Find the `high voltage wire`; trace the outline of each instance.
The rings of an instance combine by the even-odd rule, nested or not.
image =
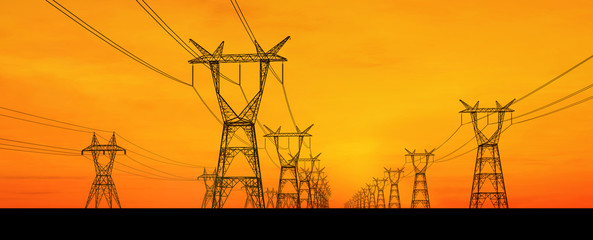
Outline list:
[[[46,120],[55,122],[67,125],[74,126],[87,129],[94,129],[100,132],[111,133],[113,132],[109,131],[93,128],[58,120],[24,112],[11,109],[4,107],[0,107],[2,109],[22,114],[43,119]],[[125,138],[119,133],[114,133],[119,137],[125,141],[139,148],[156,156],[169,160],[169,161],[177,163],[176,165],[187,167],[205,167],[201,166],[177,161],[172,159],[156,153],[145,148]],[[51,124],[34,121],[15,117],[2,114],[0,116],[3,116],[25,121],[31,122],[48,126],[54,127],[76,131],[88,133],[94,133],[90,131],[85,131],[71,128],[67,128]],[[134,152],[139,155],[157,161],[156,159]],[[108,140],[99,135],[102,138],[107,141]],[[166,163],[167,162],[161,161],[160,162]],[[4,140],[1,137],[0,140]],[[34,144],[33,142],[28,144]],[[48,145],[43,145],[44,146],[50,146]],[[11,141],[16,141],[15,139]],[[74,150],[73,148],[69,150]],[[168,164],[173,164],[172,162]],[[43,144],[39,144],[37,145],[41,145]]]
[[[78,154],[74,154],[62,153],[48,152],[44,152],[29,150],[21,149],[3,148],[0,147],[0,149],[5,150],[17,151],[24,152],[34,153],[45,154],[55,155],[68,156],[81,156]]]
[[[559,79],[580,66],[586,62],[593,58],[593,54],[575,65],[553,78],[540,86],[519,98],[515,101],[513,105],[515,106],[517,102],[518,102],[528,97],[547,86],[555,81]],[[524,116],[537,111],[542,110],[555,104],[565,100],[583,91],[593,87],[593,83],[568,95],[560,99],[534,110],[516,117],[517,118]],[[462,122],[460,126],[454,131],[454,133],[435,149],[438,149],[451,139],[457,132],[461,126],[471,123],[471,121],[464,123]],[[489,116],[488,115],[481,117],[477,119],[479,120]],[[548,113],[541,116],[547,115],[552,113]],[[535,118],[542,117],[539,116]],[[525,122],[524,120],[520,122]],[[587,101],[582,101],[585,102]],[[577,105],[579,104],[574,104]],[[556,112],[558,111],[553,111]],[[504,120],[507,121],[509,120]]]
[[[120,162],[121,161],[117,161],[119,165],[121,165],[131,169],[158,177],[158,178],[153,177],[135,173],[119,169],[119,168],[114,167],[114,169],[119,171],[127,173],[133,175],[146,178],[161,180],[169,180],[178,181],[181,179],[167,177],[161,176],[153,173],[147,172],[143,170],[132,167]],[[86,159],[93,161],[93,159],[87,156],[83,155]]]
[[[45,1],[48,3],[71,19],[91,33],[99,38],[111,46],[125,55],[131,58],[135,61],[156,72],[170,79],[185,85],[191,85],[178,79],[157,68],[138,57],[116,43],[110,39],[78,17],[55,0],[51,0],[55,3],[53,3],[48,0]]]
[[[70,148],[59,147],[47,145],[35,143],[28,142],[24,141],[8,139],[4,138],[0,138],[0,140],[6,141],[15,142],[32,145],[41,146],[45,147],[61,149],[66,150],[76,151],[80,151],[80,149],[76,149]]]
[[[218,117],[206,103],[202,97],[194,84],[189,84],[182,81],[169,75],[138,58],[122,47],[110,39],[88,24],[56,1],[51,0],[56,3],[59,7],[55,5],[48,0],[45,1],[48,3],[71,19],[91,33],[107,43],[121,52],[147,67],[162,74],[163,75],[187,86],[191,86],[194,91],[212,116],[221,124],[223,123]],[[165,30],[169,29],[173,34],[178,37],[178,35],[163,22],[165,28],[161,25]],[[237,137],[241,142],[246,143],[244,139]],[[149,15],[151,13],[138,2],[146,11]],[[272,162],[276,167],[280,167],[276,163],[272,161]],[[228,78],[224,78],[231,82],[236,83]],[[163,19],[157,16],[161,21]],[[148,6],[146,2],[142,1]]]

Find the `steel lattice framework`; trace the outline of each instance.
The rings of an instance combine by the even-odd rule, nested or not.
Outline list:
[[[390,184],[390,191],[388,203],[388,208],[401,208],[401,205],[399,191],[399,181],[401,177],[401,173],[403,172],[403,168],[393,170],[385,168],[385,172],[388,176],[388,177]]]
[[[298,165],[301,165],[298,170],[299,180],[300,196],[299,194],[301,208],[305,207],[306,208],[314,208],[313,201],[313,192],[314,190],[312,184],[312,180],[313,171],[318,164],[319,160],[320,153],[314,157],[303,158],[299,157],[299,161]]]
[[[300,191],[298,169],[298,165],[300,153],[304,137],[312,137],[308,132],[313,125],[310,126],[301,132],[297,126],[297,132],[280,132],[281,127],[274,131],[264,125],[269,132],[269,133],[263,136],[272,138],[276,149],[281,167],[278,187],[276,208],[301,208],[300,199]],[[287,147],[288,152],[281,153],[280,138],[298,138],[296,154],[292,155],[290,152],[290,146]]]
[[[375,208],[385,208],[385,204],[384,191],[385,184],[387,179],[385,178],[373,178],[374,184],[376,189],[377,195],[376,203]]]
[[[105,199],[109,208],[113,208],[113,200],[120,209],[121,207],[119,199],[114,182],[111,175],[113,168],[115,158],[117,152],[121,151],[125,154],[127,150],[117,145],[114,132],[107,145],[100,144],[94,132],[91,143],[92,144],[80,151],[83,156],[85,152],[90,152],[92,156],[96,172],[96,176],[92,184],[91,188],[85,207],[86,209],[94,199],[95,204],[95,208],[99,208],[101,200]],[[108,160],[106,164],[99,163],[99,157],[102,152],[103,155],[107,154]]]
[[[425,153],[416,153],[414,149],[411,153],[409,150],[405,149],[409,153],[405,155],[405,156],[410,158],[415,170],[415,174],[412,199],[411,208],[430,208],[430,203],[427,184],[426,175],[427,165],[431,160],[431,158],[434,158],[433,150],[429,152],[425,150]]]
[[[276,198],[277,194],[275,190],[273,188],[271,189],[266,188],[265,195],[267,200],[266,204],[266,208],[273,208],[276,206],[274,205]]]
[[[205,188],[205,192],[201,206],[201,208],[207,208],[212,205],[213,195],[213,185],[215,177],[216,176],[212,173],[208,173],[204,167],[203,175],[198,176],[198,180],[202,179],[204,182]]]
[[[255,130],[255,124],[263,93],[264,88],[271,62],[279,62],[287,61],[287,59],[276,54],[290,37],[287,37],[268,51],[264,51],[256,40],[254,43],[256,50],[256,54],[222,54],[224,43],[223,41],[212,54],[191,39],[189,40],[199,51],[202,55],[189,61],[190,64],[208,64],[212,75],[215,90],[223,121],[223,130],[217,168],[216,168],[214,182],[212,208],[222,208],[226,201],[233,187],[239,183],[243,184],[246,192],[251,202],[255,208],[265,208],[263,188]],[[222,96],[220,90],[220,63],[245,63],[248,62],[259,62],[259,90],[243,110],[238,114],[234,111]],[[240,153],[244,155],[253,173],[253,176],[228,176],[227,172],[234,157]],[[246,134],[250,145],[246,147],[241,147],[231,146],[231,141],[237,130],[242,129]]]
[[[508,208],[508,203],[499,151],[498,144],[502,130],[504,119],[506,113],[511,113],[511,125],[512,123],[512,114],[513,110],[508,107],[516,101],[514,99],[506,105],[504,107],[496,101],[496,108],[478,108],[479,100],[473,107],[460,100],[466,109],[460,111],[461,114],[468,113],[470,114],[478,146],[470,199],[469,208],[482,208],[487,199],[491,203],[493,208]],[[478,125],[478,113],[486,114],[487,119],[492,114],[497,114],[496,130],[488,138]],[[491,184],[484,185],[487,181]],[[489,118],[487,120],[489,125]]]

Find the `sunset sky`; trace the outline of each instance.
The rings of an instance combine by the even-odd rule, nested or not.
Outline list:
[[[593,54],[593,2],[582,0],[550,1],[430,1],[426,0],[286,1],[257,1],[239,1],[242,11],[261,46],[267,51],[287,36],[291,37],[278,54],[289,59],[284,64],[284,84],[295,121],[301,129],[313,124],[310,148],[302,148],[305,154],[319,155],[332,191],[330,207],[339,208],[374,177],[382,177],[384,169],[404,167],[405,148],[421,151],[437,148],[460,126],[461,99],[471,105],[480,100],[480,107],[495,107],[495,101],[505,104],[534,90]],[[205,191],[203,182],[196,180],[206,166],[209,171],[217,164],[222,126],[211,114],[191,87],[171,80],[132,60],[87,31],[44,0],[0,2],[0,127],[0,204],[0,208],[84,208],[95,173],[92,161],[82,156],[63,156],[4,150],[16,140],[79,150],[91,144],[92,133],[69,130],[10,118],[16,117],[55,125],[59,123],[17,113],[9,109],[92,128],[116,132],[138,147],[118,137],[117,144],[133,152],[117,156],[113,175],[122,208],[199,208]],[[593,101],[522,123],[516,123],[554,110],[590,96],[590,89],[556,105],[513,120],[516,124],[502,134],[499,147],[510,208],[593,208],[593,164],[591,160],[593,127]],[[62,5],[115,42],[157,68],[187,83],[191,83],[191,56],[157,25],[136,1],[87,1],[59,0]],[[224,53],[255,53],[255,49],[229,1],[217,0],[145,0],[186,43],[191,38],[211,52],[224,40]],[[453,159],[432,164],[426,174],[432,208],[468,208],[476,153],[472,152]],[[584,64],[511,107],[515,117],[552,102],[593,83],[593,61]],[[258,119],[270,128],[294,131],[281,84],[269,73]],[[257,127],[258,145],[267,148],[259,153],[264,188],[278,188],[279,164],[271,142],[264,143],[263,132]],[[435,152],[435,159],[454,157],[477,146],[475,140],[451,154],[475,135],[469,124],[462,126],[453,137]],[[220,116],[209,69],[196,64],[194,78],[199,94],[216,115]],[[248,99],[256,93],[258,64],[242,64],[242,79]],[[223,82],[223,95],[238,110],[246,103],[237,86]],[[402,208],[410,208],[413,175],[409,174],[399,184]],[[243,207],[244,195],[238,190],[229,197],[228,207]],[[222,63],[222,72],[234,80],[238,79],[238,65]],[[98,132],[100,143],[107,143],[111,133]],[[178,164],[145,151],[137,146],[187,165]],[[411,173],[413,167],[407,162],[404,172]],[[273,68],[280,74],[281,63],[274,63]]]

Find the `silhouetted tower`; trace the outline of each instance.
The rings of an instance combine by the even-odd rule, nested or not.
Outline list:
[[[470,114],[478,146],[469,207],[472,208],[482,208],[487,199],[491,203],[493,208],[508,208],[508,203],[501,163],[498,145],[504,121],[505,113],[511,112],[511,125],[512,123],[512,114],[513,110],[508,107],[515,101],[514,99],[506,105],[502,107],[496,100],[496,108],[478,108],[479,100],[473,107],[460,100],[466,109],[461,111],[460,114],[466,113]],[[497,114],[496,129],[488,138],[482,130],[486,129],[478,127],[478,120],[483,118],[478,118],[478,113],[486,114],[486,126],[490,124],[489,115],[493,114]],[[485,181],[490,183],[485,185]]]
[[[411,153],[408,149],[404,149],[409,153],[404,156],[410,157],[412,163],[413,163],[415,174],[412,199],[411,208],[430,208],[430,204],[427,184],[426,175],[426,171],[428,162],[432,161],[434,154],[432,154],[433,150],[429,152],[425,151],[424,153],[416,153],[414,149]]]
[[[399,188],[398,184],[402,173],[404,168],[393,170],[385,168],[387,174],[390,182],[390,190],[388,208],[401,208],[401,205],[399,193]]]
[[[311,178],[311,186],[312,208],[320,208],[322,204],[323,185],[326,177],[324,171],[325,168],[320,168],[319,165],[313,167],[316,168],[312,171]]]
[[[376,185],[373,183],[367,183],[367,187],[369,195],[369,208],[375,208],[377,203],[376,200]]]
[[[267,188],[266,187],[265,196],[267,200],[266,204],[266,208],[275,208],[275,207],[274,203],[276,202],[276,198],[277,194],[275,190],[272,188],[271,190]]]
[[[318,158],[320,155],[319,153],[316,157],[303,158],[299,157],[299,161],[298,165],[300,166],[298,172],[299,176],[300,200],[301,207],[312,208],[313,206],[312,185],[312,181],[313,169],[319,164],[315,165],[320,161]]]
[[[279,127],[277,131],[273,131],[265,125],[263,126],[270,132],[263,137],[271,137],[276,147],[281,167],[280,172],[279,183],[277,193],[277,199],[276,208],[300,208],[300,192],[298,174],[298,164],[300,152],[304,137],[308,137],[312,136],[308,132],[313,125],[310,126],[301,132],[297,126],[297,133],[280,133],[281,128]],[[281,152],[281,147],[280,138],[292,138],[295,137],[298,139],[298,143],[296,152],[293,156],[290,152],[290,140],[288,141],[289,145],[287,148],[288,152]]]
[[[257,115],[261,101],[269,67],[271,62],[285,62],[287,59],[277,54],[280,49],[290,37],[287,37],[267,52],[266,53],[256,41],[254,43],[256,50],[256,54],[222,54],[224,43],[223,41],[214,52],[210,53],[190,38],[190,42],[195,45],[200,52],[202,56],[196,58],[189,61],[190,64],[208,64],[212,75],[215,90],[223,121],[223,128],[218,163],[215,173],[215,178],[213,190],[213,208],[222,208],[228,197],[233,187],[238,183],[242,183],[256,208],[264,208],[265,203],[263,193],[263,189],[256,137],[254,125],[257,119]],[[259,62],[259,90],[253,98],[239,114],[236,113],[222,96],[220,90],[220,63],[248,63],[251,62]],[[253,173],[251,176],[228,176],[227,173],[233,159],[239,153],[244,154]],[[246,133],[248,140],[248,146],[230,146],[234,135],[240,128]]]
[[[384,190],[385,184],[385,183],[387,179],[383,178],[373,178],[374,184],[376,188],[377,193],[376,208],[385,208]]]
[[[216,175],[212,173],[208,173],[204,167],[204,169],[203,174],[201,175],[197,178],[198,180],[202,179],[204,182],[205,188],[205,192],[201,206],[201,208],[208,208],[212,206],[213,194],[213,187],[215,176]]]
[[[90,192],[85,206],[86,209],[94,199],[95,204],[95,208],[99,208],[101,200],[105,199],[109,208],[113,207],[112,201],[114,200],[118,207],[121,208],[119,199],[114,182],[111,175],[117,151],[122,151],[126,155],[126,150],[116,144],[115,134],[114,132],[107,145],[100,145],[94,132],[93,135],[91,145],[85,148],[81,152],[82,156],[86,152],[90,152],[95,166],[96,176],[92,184]],[[107,152],[108,161],[106,163],[98,161],[101,152],[104,156]]]
[[[370,199],[369,192],[369,188],[367,186],[363,186],[361,190],[362,204],[362,208],[370,208],[370,203],[372,203],[368,200]]]

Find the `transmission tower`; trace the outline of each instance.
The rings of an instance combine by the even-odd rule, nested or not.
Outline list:
[[[377,203],[376,198],[376,185],[372,183],[369,184],[367,183],[368,194],[369,198],[369,208],[376,208]]]
[[[511,125],[512,123],[512,114],[513,110],[508,107],[516,101],[513,98],[507,105],[503,106],[496,101],[496,108],[478,108],[479,100],[473,107],[460,100],[466,109],[459,112],[463,115],[463,113],[469,113],[471,117],[474,130],[478,146],[469,207],[472,208],[482,208],[484,204],[488,199],[493,208],[508,208],[508,204],[501,163],[498,145],[504,121],[505,113],[511,112]],[[493,134],[488,138],[482,130],[478,125],[478,113],[486,114],[487,121],[486,125],[490,125],[489,114],[497,114],[497,118],[496,123],[497,127]],[[484,185],[487,179],[490,185]]]
[[[95,204],[95,208],[99,208],[101,200],[105,199],[109,208],[113,207],[112,201],[114,200],[118,207],[121,208],[119,199],[114,182],[111,176],[117,151],[122,151],[126,155],[126,150],[116,144],[115,134],[114,132],[107,145],[99,144],[98,140],[94,132],[93,134],[91,145],[85,148],[81,152],[82,156],[86,152],[90,152],[92,156],[95,167],[96,176],[92,184],[85,208],[87,208],[94,199]],[[102,152],[103,156],[107,152],[108,161],[105,163],[99,161],[99,157]]]
[[[201,206],[201,208],[207,208],[212,206],[213,194],[213,187],[215,176],[215,174],[211,173],[207,173],[206,169],[204,168],[203,174],[201,175],[197,178],[198,180],[203,179],[205,186],[205,192]]]
[[[377,193],[376,208],[385,208],[384,189],[387,178],[373,178],[374,183]]]
[[[394,170],[389,169],[385,168],[386,173],[388,176],[390,183],[390,190],[388,207],[391,208],[401,208],[401,205],[399,193],[399,186],[398,186],[401,175],[402,171],[403,173],[403,168]]]
[[[425,153],[416,153],[414,149],[411,153],[409,150],[405,149],[408,152],[405,156],[410,158],[415,170],[415,174],[412,199],[411,208],[430,208],[430,204],[427,184],[426,175],[426,171],[428,162],[432,161],[431,158],[434,158],[433,150],[429,152],[425,150]]]
[[[223,41],[212,54],[191,39],[190,42],[195,45],[202,55],[189,61],[190,64],[208,64],[212,75],[215,90],[221,112],[223,123],[223,128],[217,168],[215,172],[215,177],[213,191],[213,208],[222,208],[226,201],[233,187],[239,183],[246,187],[247,194],[251,199],[256,208],[265,208],[262,183],[255,129],[255,124],[262,97],[267,75],[271,62],[283,62],[288,60],[277,53],[290,37],[286,37],[282,41],[266,52],[261,47],[255,40],[254,43],[256,50],[256,54],[222,54],[224,43]],[[250,62],[259,62],[259,90],[253,98],[239,114],[236,113],[222,96],[220,90],[220,63],[248,63]],[[233,159],[239,153],[244,154],[253,173],[251,176],[228,176],[227,173]],[[246,134],[249,142],[248,146],[244,147],[230,146],[235,133],[241,128]]]
[[[267,200],[266,207],[267,208],[275,208],[275,207],[274,203],[276,202],[276,198],[277,194],[275,190],[272,188],[271,190],[267,188],[266,187],[265,195]]]
[[[298,172],[299,176],[300,200],[301,207],[311,208],[313,207],[312,184],[312,180],[313,170],[316,165],[315,163],[321,161],[317,158],[321,155],[319,153],[316,157],[303,158],[299,158],[299,164],[300,166]]]
[[[297,126],[297,133],[280,133],[281,128],[279,127],[277,131],[273,131],[265,125],[263,126],[270,132],[263,137],[272,138],[277,151],[281,167],[278,188],[276,208],[300,208],[300,192],[298,174],[298,164],[300,152],[304,137],[308,137],[312,136],[308,132],[313,125],[310,126],[301,132]],[[294,137],[298,138],[297,152],[293,155],[290,152],[290,138]],[[281,153],[280,138],[288,138],[289,141],[288,152]],[[285,156],[286,153],[289,157]]]

